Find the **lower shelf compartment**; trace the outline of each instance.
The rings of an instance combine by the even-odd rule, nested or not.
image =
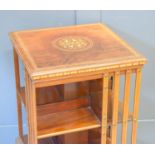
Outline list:
[[[54,88],[47,88],[40,91],[38,91],[38,98],[39,98],[37,102],[37,117],[38,133],[37,137],[39,143],[51,144],[60,142],[61,141],[56,141],[56,137],[67,136],[65,135],[71,134],[70,133],[74,135],[75,134],[82,131],[85,132],[88,130],[97,130],[98,134],[98,139],[94,138],[91,138],[94,140],[90,143],[101,143],[100,139],[101,131],[100,133],[101,121],[100,123],[101,117],[102,92],[103,91],[100,91],[92,90],[95,91],[89,94],[69,99],[64,99],[62,94],[58,91],[60,89]],[[108,107],[110,107],[110,111],[107,113],[110,114],[110,118],[108,114],[107,126],[108,130],[112,125],[112,103],[110,99]],[[116,123],[122,123],[123,102],[122,104],[120,101],[119,105],[118,110],[119,108],[118,117],[118,122]],[[22,102],[25,103],[25,88],[21,88],[20,90],[19,88],[18,94]],[[129,112],[128,119],[128,121],[132,121],[133,117],[133,114]],[[111,91],[109,91],[109,99],[113,98],[113,95]],[[107,137],[107,143],[111,143],[109,137]],[[46,97],[48,93],[51,96],[47,99]],[[90,131],[87,132],[94,134],[96,132]],[[26,138],[23,138],[24,143],[28,143],[26,142]],[[93,87],[94,90],[97,87]],[[108,136],[110,135],[109,133]],[[55,143],[54,141],[55,138]]]
[[[101,125],[99,120],[89,106],[85,108],[82,108],[74,110],[62,112],[50,114],[50,113],[46,115],[38,116],[38,139],[54,136],[70,133],[87,130],[100,127]]]

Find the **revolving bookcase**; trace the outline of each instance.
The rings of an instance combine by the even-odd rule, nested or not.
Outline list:
[[[146,61],[144,57],[129,46],[106,26],[102,24],[99,23],[95,24],[91,24],[57,28],[50,28],[11,32],[10,35],[14,50],[14,60],[16,84],[18,121],[19,137],[21,143],[25,143],[34,144],[38,143],[65,144],[69,143],[86,144],[96,144],[117,143],[117,128],[118,124],[122,124],[121,135],[121,143],[126,143],[127,137],[128,122],[132,122],[131,137],[131,143],[136,143],[137,124],[138,116],[140,88],[141,76],[142,68]],[[25,68],[25,86],[21,87],[20,81],[19,64],[19,57],[22,61]],[[22,102],[25,108],[27,116],[27,125],[28,131],[27,135],[23,135],[22,108]],[[123,98],[120,100],[120,84],[123,76],[124,80],[124,85]],[[132,111],[129,109],[130,97],[131,92],[134,92],[133,99],[133,107]],[[131,77],[135,75],[134,91],[131,91]]]

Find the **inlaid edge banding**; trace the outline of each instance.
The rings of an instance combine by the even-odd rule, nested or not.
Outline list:
[[[42,75],[32,74],[31,77],[33,80],[38,80],[48,78],[53,78],[65,76],[70,75],[72,75],[84,73],[89,73],[98,71],[102,71],[110,69],[114,69],[121,68],[136,66],[140,65],[144,65],[146,61],[142,61],[134,63],[122,64],[118,65],[108,66],[93,68],[82,69],[78,70],[70,71],[55,73],[48,74]]]

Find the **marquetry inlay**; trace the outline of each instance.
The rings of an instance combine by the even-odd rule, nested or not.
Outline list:
[[[86,37],[82,36],[65,36],[58,38],[52,42],[55,48],[59,49],[60,50],[73,52],[71,51],[81,51],[90,49],[93,45],[93,44],[92,40]]]

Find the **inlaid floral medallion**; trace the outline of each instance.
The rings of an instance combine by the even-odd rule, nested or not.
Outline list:
[[[60,37],[55,40],[52,42],[54,47],[60,50],[72,52],[73,50],[73,52],[76,51],[82,51],[87,50],[91,48],[92,48],[93,44],[92,40],[84,36],[63,36],[65,37]]]

